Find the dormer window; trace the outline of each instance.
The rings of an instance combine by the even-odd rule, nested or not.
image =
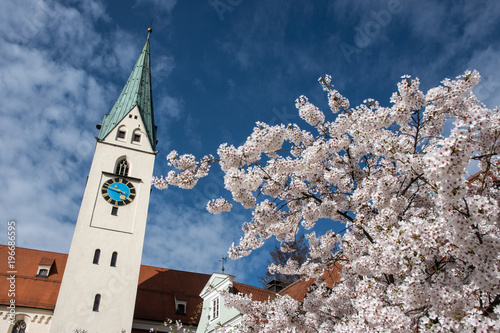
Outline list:
[[[185,305],[183,304],[179,304],[177,305],[176,314],[179,315],[184,315],[186,314],[185,309]]]
[[[38,268],[36,277],[44,278],[48,278],[49,275],[52,267],[54,263],[54,259],[47,258],[43,257],[45,258],[42,258],[38,265]]]
[[[128,176],[129,166],[127,160],[124,158],[117,162],[115,173],[119,175],[126,176]]]
[[[185,301],[177,300],[177,298],[175,298],[176,314],[179,315],[186,315],[187,302]]]
[[[44,278],[48,277],[48,270],[46,269],[40,269],[38,273],[37,277],[44,277]]]

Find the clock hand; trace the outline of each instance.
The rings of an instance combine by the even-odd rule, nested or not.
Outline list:
[[[109,188],[119,193],[122,193],[125,192],[116,187],[111,187]]]
[[[125,191],[118,189],[120,188],[114,187],[110,187],[110,189],[115,191],[122,195],[120,195],[120,199],[124,200],[127,196]]]

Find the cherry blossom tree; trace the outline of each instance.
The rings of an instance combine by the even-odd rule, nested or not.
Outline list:
[[[275,245],[273,249],[269,253],[272,258],[267,261],[268,264],[285,265],[289,259],[296,261],[300,265],[307,260],[308,249],[304,235],[302,235],[291,242],[286,242],[280,245],[282,246]],[[265,274],[258,277],[262,285],[266,289],[275,284],[281,289],[300,279],[303,276],[291,274],[280,274],[279,272],[271,273],[267,270]]]
[[[489,109],[477,99],[472,90],[481,78],[475,70],[453,80],[447,79],[426,93],[420,90],[419,79],[403,76],[391,98],[391,106],[385,107],[371,98],[355,108],[333,87],[330,76],[318,79],[328,97],[331,114],[327,116],[303,95],[295,102],[300,116],[308,125],[306,130],[294,124],[272,126],[259,122],[244,144],[238,147],[222,143],[216,156],[209,155],[197,160],[193,155],[180,155],[174,151],[168,155],[169,164],[179,170],[153,180],[155,187],[164,188],[172,185],[191,189],[201,177],[205,177],[214,163],[218,163],[224,174],[224,184],[231,197],[214,199],[208,203],[207,209],[214,214],[230,211],[235,202],[252,211],[252,221],[243,223],[244,236],[229,249],[229,256],[234,259],[248,255],[272,236],[282,243],[294,240],[300,228],[306,229],[310,249],[308,260],[300,266],[292,260],[281,266],[271,264],[270,271],[318,278],[325,270],[342,267],[341,281],[329,287],[319,280],[302,303],[282,295],[269,302],[253,302],[243,295],[226,295],[227,302],[245,314],[242,323],[244,330],[263,332],[364,332],[368,331],[433,332],[500,332],[499,195],[499,162],[500,113],[498,109]],[[330,231],[317,235],[313,228],[320,218],[345,223],[345,231],[340,234]],[[468,181],[467,167],[474,161],[478,162],[481,172],[474,182]],[[448,135],[443,135],[445,127],[452,127]]]

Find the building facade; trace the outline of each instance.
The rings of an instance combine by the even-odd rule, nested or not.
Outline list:
[[[90,332],[119,332],[123,330],[130,332],[132,324],[146,224],[152,175],[156,151],[156,128],[154,122],[151,83],[149,41],[149,36],[126,84],[112,109],[98,126],[100,130],[91,167],[77,221],[55,309],[50,333],[70,332],[75,328],[84,329]]]
[[[10,282],[6,279],[10,276],[6,261],[0,261],[0,333],[45,333],[51,331],[55,315],[54,310],[69,258],[67,254],[21,248],[16,248],[16,264],[15,295],[9,296]],[[138,280],[131,329],[126,329],[126,333],[137,333],[150,332],[150,329],[158,329],[158,332],[168,332],[167,328],[163,326],[164,320],[169,319],[181,322],[195,332],[198,323],[202,299],[199,295],[209,279],[211,275],[174,270],[151,266],[141,265]],[[58,331],[62,333],[73,333],[76,329],[85,330],[89,333],[121,333],[121,330],[107,330],[101,329],[94,331],[74,325],[69,317],[68,324],[69,329]],[[112,287],[112,292],[126,292],[123,280],[117,279]],[[0,255],[8,257],[8,247],[0,244]],[[93,303],[87,305],[84,311],[93,311]],[[14,308],[9,308],[12,299],[16,302]],[[17,325],[25,330],[15,330]]]

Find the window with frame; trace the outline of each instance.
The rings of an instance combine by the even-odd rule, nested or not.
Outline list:
[[[101,299],[101,295],[100,294],[96,294],[94,300],[93,306],[93,310],[94,312],[98,312],[99,311],[100,301]]]
[[[177,305],[176,314],[179,315],[185,315],[186,313],[186,308],[185,304],[180,303],[178,304]]]
[[[37,275],[37,277],[47,278],[48,276],[48,269],[40,269]]]
[[[142,135],[138,132],[134,132],[133,135],[133,142],[140,142],[141,136]]]
[[[116,174],[124,176],[128,176],[129,169],[129,165],[126,159],[124,158],[117,162],[115,173]]]
[[[212,300],[211,316],[211,320],[213,320],[219,317],[219,297],[216,297],[216,298]]]
[[[118,128],[116,136],[117,140],[118,139],[124,140],[126,136],[126,127],[124,126],[120,126],[122,127]]]

